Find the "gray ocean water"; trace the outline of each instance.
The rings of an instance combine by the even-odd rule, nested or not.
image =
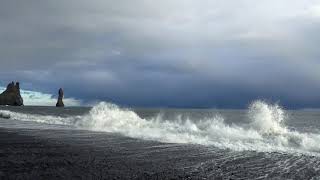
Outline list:
[[[159,167],[174,169],[178,169],[194,178],[213,179],[320,179],[320,110],[285,110],[278,105],[268,104],[262,101],[256,101],[245,110],[190,109],[161,109],[123,108],[107,103],[101,103],[91,108],[85,107],[56,108],[52,107],[0,107],[0,128],[17,131],[22,135],[31,135],[51,139],[57,139],[69,143],[76,143],[82,146],[93,146],[98,149],[109,148],[114,144],[121,144],[120,151],[130,152],[130,158],[139,159],[148,157],[150,161],[157,163],[157,169],[150,168],[150,172],[159,171]],[[129,155],[124,153],[125,159]]]

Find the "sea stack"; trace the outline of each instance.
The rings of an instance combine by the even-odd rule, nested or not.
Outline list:
[[[8,84],[6,90],[0,94],[0,105],[18,106],[23,106],[23,98],[21,96],[20,91],[20,87],[19,82],[13,83],[15,82],[10,82],[12,83]]]
[[[63,98],[64,95],[63,90],[64,89],[60,88],[58,94],[59,92],[58,102],[57,100],[56,107],[64,107]]]

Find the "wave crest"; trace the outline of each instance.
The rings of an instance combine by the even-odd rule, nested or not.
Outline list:
[[[29,121],[35,121],[41,123],[71,125],[78,128],[96,131],[101,131],[117,133],[130,137],[172,143],[186,143],[206,145],[237,150],[244,150],[265,151],[272,152],[277,151],[309,154],[314,155],[320,155],[320,134],[311,134],[288,130],[284,123],[288,117],[283,109],[278,104],[268,104],[263,101],[255,101],[249,107],[248,112],[248,116],[250,123],[246,125],[229,125],[224,122],[224,118],[220,115],[215,115],[201,119],[184,118],[180,115],[167,119],[161,113],[152,118],[145,119],[140,117],[133,111],[129,109],[121,108],[113,104],[102,102],[92,108],[88,114],[81,116],[76,116],[66,117],[23,114],[9,111],[0,111],[0,114],[11,117],[11,119]]]
[[[251,127],[263,134],[282,134],[287,132],[287,128],[283,124],[287,116],[286,115],[283,109],[277,104],[269,104],[263,101],[259,100],[254,102],[249,106],[248,116],[251,121]]]

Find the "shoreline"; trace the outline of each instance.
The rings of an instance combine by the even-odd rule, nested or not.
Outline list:
[[[64,108],[23,108],[16,113],[9,114],[13,119],[0,119],[0,179],[140,179],[252,179],[264,177],[270,179],[274,178],[289,179],[308,179],[320,177],[320,169],[315,168],[320,166],[319,157],[280,151],[260,151],[254,150],[253,145],[258,147],[261,143],[251,143],[246,139],[242,139],[241,135],[246,135],[247,131],[239,133],[226,123],[218,126],[226,131],[232,131],[220,137],[224,141],[217,139],[217,144],[209,145],[196,145],[199,141],[208,137],[213,129],[202,137],[185,144],[169,143],[162,143],[167,136],[152,137],[159,131],[165,133],[166,128],[170,129],[171,126],[156,126],[156,123],[145,127],[155,127],[156,131],[149,131],[154,128],[142,132],[139,136],[131,136],[131,134],[143,129],[143,125],[136,122],[134,118],[130,118],[131,113],[123,115],[117,111],[104,115],[105,110],[94,113],[92,119],[88,119],[102,127],[106,127],[106,131],[93,131],[77,128],[67,124],[61,125],[55,122],[69,122],[67,117],[76,117],[90,110],[81,109],[70,111]],[[117,123],[127,123],[126,118],[133,119],[133,128],[105,123],[104,118],[116,114],[113,120]],[[295,116],[297,120],[303,115],[305,121],[312,125],[319,125],[314,123],[314,114],[299,113]],[[244,144],[249,149],[222,148],[218,143],[234,143],[239,147]],[[233,117],[229,123],[237,122],[242,117],[247,118],[238,112],[234,114],[225,114],[225,117]],[[140,111],[141,117],[155,117],[152,111]],[[174,128],[168,133],[171,139],[181,137],[171,132],[180,129]],[[186,131],[184,137],[194,135],[193,131]],[[179,118],[173,118],[173,122],[179,122]],[[194,111],[193,117],[200,117]],[[116,129],[123,127],[123,132]],[[173,116],[176,112],[166,114]],[[94,121],[102,118],[102,121],[96,122]],[[72,122],[78,118],[71,118]],[[170,142],[180,142],[178,141],[166,141]],[[183,123],[176,123],[178,126]],[[229,139],[238,141],[228,141]],[[267,138],[262,140],[271,140]],[[103,116],[99,116],[101,112]],[[154,139],[154,141],[146,139]]]
[[[152,148],[161,150],[161,145],[165,150],[167,145],[156,142],[142,142],[136,139],[132,139],[123,143],[113,140],[117,135],[94,132],[77,131],[73,130],[74,135],[78,135],[84,132],[82,139],[74,139],[72,136],[66,139],[66,131],[62,130],[39,130],[40,132],[36,132],[38,130],[23,129],[10,129],[0,128],[0,179],[173,179],[190,179],[192,175],[190,171],[176,164],[175,160],[166,155],[166,152],[155,152],[145,153],[145,148],[148,149]],[[55,134],[58,137],[40,137],[45,132],[40,131],[50,131],[49,133]],[[178,156],[184,156],[188,151],[182,152],[179,147],[174,153]],[[194,166],[197,161],[191,162],[183,165]],[[34,131],[35,135],[24,135],[27,133],[33,133]],[[139,143],[143,144],[143,146],[139,146]],[[150,155],[154,158],[149,159]],[[173,144],[167,146],[176,146]]]

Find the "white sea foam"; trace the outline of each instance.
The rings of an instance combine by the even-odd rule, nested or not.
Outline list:
[[[287,132],[287,131],[286,127],[282,126],[286,118],[286,115],[284,111],[280,106],[276,104],[274,105],[270,105],[262,101],[254,101],[249,107],[248,115],[250,120],[251,120],[251,126],[258,131],[263,134],[282,134]]]
[[[9,118],[13,120],[26,121],[31,121],[39,123],[53,124],[60,125],[73,125],[77,120],[81,119],[81,116],[64,117],[56,116],[45,115],[31,114],[27,114],[15,112],[7,110],[0,110],[0,118],[5,118],[5,119]]]
[[[270,152],[279,151],[284,152],[301,153],[320,156],[320,135],[304,133],[289,130],[285,127],[284,122],[287,118],[285,111],[277,105],[268,104],[262,101],[255,101],[249,106],[248,115],[250,123],[243,126],[225,124],[223,116],[217,115],[201,119],[182,119],[180,115],[171,119],[166,119],[160,114],[155,117],[147,119],[141,118],[133,111],[129,109],[120,108],[113,104],[103,102],[93,107],[89,113],[83,116],[64,117],[22,114],[9,111],[0,111],[3,116],[17,120],[34,121],[42,123],[70,125],[83,129],[119,133],[129,137],[173,143],[186,143],[206,145],[242,151],[243,150],[265,151]]]

